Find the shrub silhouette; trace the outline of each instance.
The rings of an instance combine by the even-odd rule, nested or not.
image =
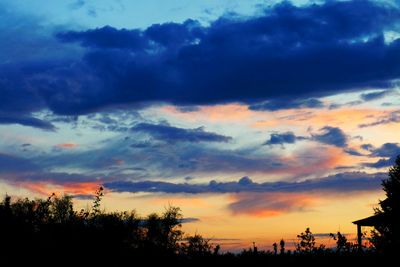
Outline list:
[[[204,239],[201,235],[197,234],[190,236],[186,237],[186,242],[182,243],[181,248],[182,252],[190,257],[202,257],[206,256],[217,255],[219,251],[219,246],[214,247],[211,243],[210,245],[210,240]]]
[[[330,235],[328,235],[336,241],[336,252],[339,253],[350,253],[354,252],[358,250],[358,245],[348,241],[345,235],[340,233],[341,232],[337,232],[337,235],[330,233]]]
[[[296,236],[300,239],[300,241],[296,247],[297,252],[302,253],[312,253],[322,252],[325,248],[325,246],[323,245],[316,246],[315,238],[310,229],[311,228],[306,228],[305,232],[303,232]]]
[[[152,214],[144,218],[140,218],[135,211],[127,212],[116,212],[108,213],[100,211],[100,204],[104,189],[100,188],[96,193],[91,211],[83,210],[76,212],[73,208],[72,197],[68,196],[57,197],[53,194],[45,200],[38,199],[30,200],[26,198],[13,201],[7,195],[0,204],[0,230],[1,244],[0,250],[6,255],[14,251],[21,251],[35,255],[40,255],[44,252],[49,255],[59,255],[67,252],[72,254],[85,252],[89,255],[101,255],[105,257],[109,255],[121,255],[129,252],[130,255],[173,255],[179,252],[179,242],[183,240],[183,233],[181,229],[182,216],[178,207],[168,207],[162,215]]]

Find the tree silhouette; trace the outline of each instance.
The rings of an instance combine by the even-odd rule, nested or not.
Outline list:
[[[388,178],[382,181],[382,185],[386,196],[386,199],[380,201],[379,204],[380,207],[375,209],[375,215],[379,216],[380,220],[379,225],[376,225],[374,231],[372,231],[372,236],[371,241],[376,248],[380,251],[388,253],[393,253],[395,250],[400,248],[400,155],[396,159],[395,163],[389,170]]]
[[[296,247],[297,252],[301,253],[305,253],[320,252],[324,250],[326,246],[322,245],[316,246],[315,237],[311,231],[310,228],[306,228],[305,232],[303,232],[296,236],[300,239],[300,241]]]
[[[285,242],[282,238],[280,241],[280,253],[281,255],[285,254]]]
[[[328,235],[336,241],[336,252],[339,253],[348,253],[356,251],[358,248],[357,244],[355,244],[351,242],[348,241],[345,235],[340,232],[337,232],[337,235],[331,233]]]
[[[278,251],[278,245],[275,241],[275,243],[273,243],[273,247],[274,255],[277,255]]]
[[[310,228],[306,228],[305,232],[303,232],[296,236],[300,239],[300,241],[297,245],[297,251],[300,252],[312,252],[315,248],[315,238],[311,231],[310,232]]]
[[[219,248],[220,247],[215,247],[214,249],[213,245],[210,242],[210,240],[204,239],[201,235],[197,234],[186,238],[187,242],[183,243],[182,244],[182,252],[187,255],[191,257],[201,257],[214,255],[218,254]]]
[[[100,203],[104,195],[103,190],[104,192],[104,188],[101,185],[98,190],[95,191],[95,198],[93,204],[92,214],[95,215],[97,215],[101,213],[100,207]]]

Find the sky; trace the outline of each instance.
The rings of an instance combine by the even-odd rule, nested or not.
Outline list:
[[[137,210],[142,215],[163,211],[169,204],[181,207],[185,220],[183,227],[188,234],[199,233],[228,250],[236,250],[252,246],[253,241],[262,249],[270,249],[272,243],[284,238],[289,246],[296,241],[296,236],[308,226],[316,234],[318,242],[333,245],[326,235],[339,231],[353,238],[356,230],[351,222],[370,215],[382,197],[381,182],[400,151],[399,135],[400,127],[400,5],[399,1],[276,1],[190,0],[107,1],[75,0],[45,1],[0,0],[0,195],[18,197],[46,197],[52,193],[73,195],[77,208],[89,206],[94,191],[101,185],[106,188],[102,206],[107,211]]]

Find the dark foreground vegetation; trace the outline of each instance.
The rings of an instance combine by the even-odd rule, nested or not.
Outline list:
[[[361,247],[348,241],[342,233],[330,234],[336,242],[336,248],[326,248],[322,245],[317,245],[310,229],[298,235],[299,241],[295,250],[291,251],[286,249],[284,240],[273,244],[273,251],[261,251],[254,247],[236,254],[230,253],[221,253],[219,245],[212,244],[200,235],[186,236],[181,229],[183,217],[178,207],[169,207],[161,214],[151,214],[145,217],[140,217],[134,211],[105,213],[99,208],[103,192],[103,187],[96,192],[92,207],[86,210],[74,211],[71,196],[58,197],[53,195],[46,199],[19,199],[13,200],[7,195],[0,204],[0,254],[2,263],[11,262],[15,264],[20,261],[48,265],[63,265],[67,263],[77,265],[84,263],[92,265],[100,263],[111,262],[111,266],[140,265],[144,262],[150,264],[152,263],[182,265],[186,266],[215,265],[268,266],[311,265],[311,266],[342,265],[352,264],[373,266],[384,265],[397,254],[400,248],[400,223],[399,219],[400,191],[400,158],[398,158],[395,165],[390,169],[389,176],[382,184],[387,198],[380,202],[380,207],[374,211],[385,219],[372,232],[371,247]]]

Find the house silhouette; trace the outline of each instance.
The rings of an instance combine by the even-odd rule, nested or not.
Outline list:
[[[363,219],[362,219],[352,222],[353,224],[357,225],[357,243],[360,250],[362,247],[362,227],[364,226],[371,227],[375,227],[383,224],[384,222],[384,218],[381,213],[376,215],[370,216]]]

